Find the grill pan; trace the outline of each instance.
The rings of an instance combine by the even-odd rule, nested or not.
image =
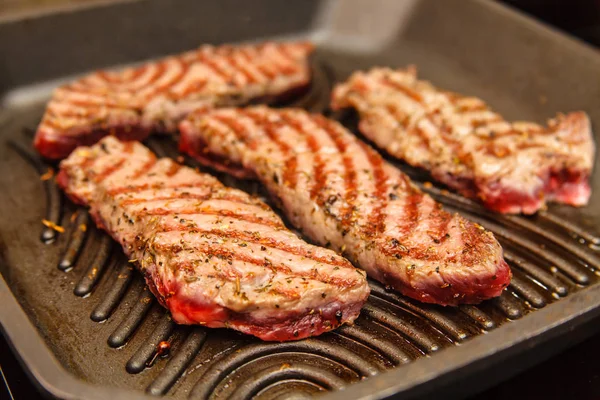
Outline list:
[[[61,398],[116,399],[166,395],[174,398],[259,399],[300,399],[323,393],[327,399],[425,398],[442,394],[449,397],[469,395],[520,371],[598,330],[600,309],[600,176],[596,170],[590,206],[579,209],[554,205],[532,217],[496,215],[465,199],[430,183],[426,173],[395,163],[449,210],[459,212],[494,232],[505,249],[506,258],[514,272],[514,280],[501,297],[476,306],[449,308],[419,304],[371,281],[372,295],[356,324],[313,339],[283,344],[265,343],[232,331],[176,326],[145,287],[142,279],[108,236],[96,230],[87,213],[65,199],[47,173],[53,166],[36,157],[30,143],[52,88],[62,80],[93,69],[124,64],[187,50],[201,44],[289,38],[312,38],[319,47],[312,61],[313,83],[308,91],[286,104],[326,113],[331,86],[355,70],[376,65],[402,66],[412,62],[419,66],[421,76],[444,88],[480,96],[509,118],[541,121],[560,111],[587,110],[597,131],[600,124],[600,56],[593,50],[493,2],[473,0],[327,1],[280,2],[275,0],[202,2],[149,0],[104,3],[0,21],[0,305],[0,320],[4,334],[37,385],[48,395]],[[174,139],[153,137],[146,143],[160,156],[178,157]],[[263,196],[260,185],[217,174],[226,184]],[[66,228],[62,235],[40,224],[43,218]],[[332,115],[354,129],[354,115]],[[170,351],[157,352],[160,341],[168,341]]]

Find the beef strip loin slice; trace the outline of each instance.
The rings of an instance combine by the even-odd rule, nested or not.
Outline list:
[[[79,147],[60,165],[59,184],[74,201],[89,206],[97,224],[119,242],[128,256],[145,276],[147,283],[161,304],[168,308],[177,323],[231,328],[270,341],[287,341],[318,335],[355,320],[370,291],[363,273],[333,251],[308,244],[286,228],[279,217],[263,202],[241,191],[223,186],[217,179],[167,159],[157,159],[151,151],[137,142],[122,142],[109,135],[93,147]]]
[[[278,43],[267,42],[257,45],[231,46],[203,46],[193,51],[117,71],[98,71],[56,89],[36,133],[34,145],[43,156],[55,159],[64,158],[78,145],[91,145],[109,133],[124,139],[142,139],[152,132],[171,132],[176,130],[178,121],[195,108],[245,104],[251,101],[272,101],[290,96],[306,87],[310,80],[310,68],[308,58],[313,49],[312,44],[305,42]]]
[[[201,155],[200,160],[208,160],[211,153],[231,161],[226,170],[236,165],[254,173],[268,189],[294,225],[315,242],[333,248],[367,271],[370,276],[410,297],[424,302],[451,305],[474,303],[499,295],[510,282],[511,272],[502,255],[502,249],[492,233],[456,214],[450,214],[431,198],[416,188],[406,175],[387,162],[374,150],[358,139],[338,123],[299,109],[276,110],[265,107],[252,107],[245,109],[221,109],[191,115],[180,124],[181,138],[180,149],[193,156]],[[218,168],[224,167],[212,162]]]
[[[545,127],[529,122],[508,122],[477,98],[463,96],[438,89],[428,82],[418,80],[415,67],[404,69],[375,68],[367,72],[356,72],[345,82],[335,87],[332,97],[332,109],[352,107],[358,111],[360,117],[359,130],[382,149],[414,166],[429,170],[434,178],[467,196],[481,200],[486,207],[502,213],[534,213],[545,205],[547,200],[578,206],[587,204],[591,191],[589,181],[594,159],[594,146],[589,119],[584,112],[575,112],[565,115],[559,115]]]

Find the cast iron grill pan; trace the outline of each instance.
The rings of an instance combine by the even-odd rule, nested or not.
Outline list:
[[[514,274],[513,281],[500,297],[475,306],[448,308],[421,304],[401,296],[371,280],[372,295],[354,326],[347,326],[317,338],[281,344],[267,343],[229,330],[175,325],[147,288],[141,276],[125,258],[120,248],[105,234],[96,229],[86,210],[70,203],[56,186],[52,174],[56,167],[41,160],[31,147],[33,133],[43,111],[43,102],[35,102],[5,111],[0,127],[5,142],[0,149],[2,168],[0,271],[9,288],[62,366],[79,380],[92,384],[128,389],[157,396],[166,395],[174,398],[259,399],[305,398],[322,392],[346,389],[346,396],[353,397],[352,385],[366,379],[363,387],[392,369],[400,371],[421,358],[435,359],[445,349],[469,350],[470,340],[526,322],[544,309],[560,311],[557,305],[600,286],[600,236],[578,218],[568,218],[551,208],[531,217],[498,215],[437,185],[432,185],[426,173],[390,159],[449,211],[458,212],[491,230],[501,243]],[[326,113],[331,86],[352,70],[369,64],[368,58],[352,63],[354,56],[320,50],[312,61],[313,83],[306,93],[281,106],[295,106]],[[194,161],[177,153],[176,138],[156,136],[145,142],[158,156],[178,158],[190,166],[202,168]],[[210,171],[228,185],[268,199],[258,183],[239,180]],[[329,114],[356,131],[354,114]],[[41,218],[65,228],[64,234],[43,226]],[[597,176],[593,184],[595,191],[600,190]],[[373,386],[373,396],[380,397],[377,386]],[[5,330],[12,321],[1,320]]]

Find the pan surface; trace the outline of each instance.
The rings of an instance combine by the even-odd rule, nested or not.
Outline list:
[[[497,215],[428,181],[428,175],[400,163],[395,163],[447,209],[462,214],[492,230],[502,244],[515,277],[501,297],[478,305],[448,308],[419,304],[371,281],[372,295],[356,324],[313,339],[283,344],[265,343],[232,331],[176,326],[145,287],[142,279],[108,236],[97,230],[86,211],[65,200],[52,179],[57,167],[38,158],[30,144],[50,92],[60,81],[92,69],[131,63],[189,49],[201,44],[303,37],[313,39],[319,47],[312,62],[313,83],[310,89],[287,104],[326,113],[332,84],[346,78],[352,71],[377,65],[400,66],[417,63],[421,76],[442,87],[482,97],[508,118],[542,121],[560,111],[587,110],[597,130],[600,125],[600,57],[595,51],[492,2],[451,0],[278,2],[274,0],[199,2],[149,0],[113,3],[0,22],[0,305],[1,329],[36,382],[47,393],[60,398],[142,398],[148,395],[165,395],[175,398],[258,399],[303,398],[322,393],[333,399],[426,397],[441,392],[450,397],[477,391],[523,369],[597,330],[600,307],[600,176],[596,168],[590,205],[580,209],[554,205],[532,217]],[[157,136],[146,142],[159,156],[177,157],[176,140]],[[217,174],[224,183],[264,197],[260,185]],[[332,115],[354,130],[353,116]],[[44,219],[65,228],[62,233],[42,225]]]

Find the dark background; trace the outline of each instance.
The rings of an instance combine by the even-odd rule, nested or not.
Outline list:
[[[488,390],[469,399],[470,400],[521,399],[559,399],[600,400],[600,333],[578,344],[540,364]],[[600,0],[504,0],[502,1],[575,36],[600,49]],[[14,356],[4,338],[0,336],[0,399],[36,399],[41,397],[34,387]]]
[[[600,48],[600,0],[502,0],[501,2],[516,8],[532,16],[569,33],[599,48]]]

